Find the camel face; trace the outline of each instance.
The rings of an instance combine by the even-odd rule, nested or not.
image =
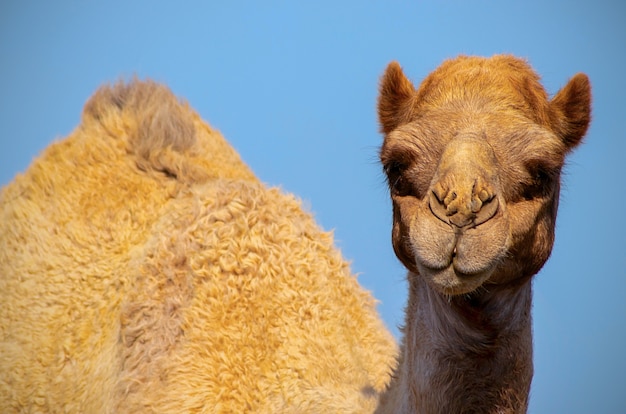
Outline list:
[[[379,102],[379,116],[385,138],[381,151],[381,160],[388,179],[393,206],[393,245],[397,256],[410,271],[425,278],[434,289],[446,295],[468,294],[485,285],[522,281],[536,273],[549,257],[554,238],[554,224],[558,202],[560,173],[567,152],[580,141],[589,121],[589,86],[586,76],[578,75],[550,101],[534,72],[522,61],[506,55],[492,58],[459,58],[447,62],[425,79],[417,91],[395,63],[390,64],[382,80]]]
[[[434,170],[428,174],[429,182],[424,185],[425,191],[415,191],[412,182],[412,175],[428,169],[415,170],[418,163],[411,167],[396,165],[394,160],[385,164],[390,181],[394,212],[393,243],[397,255],[410,270],[425,277],[439,290],[447,294],[459,294],[473,291],[486,281],[506,255],[511,242],[511,224],[507,212],[501,184],[498,178],[498,162],[495,152],[481,133],[473,131],[461,131],[438,150],[442,153],[438,164]],[[396,146],[398,140],[407,141],[406,134],[390,134],[383,154],[393,160]]]

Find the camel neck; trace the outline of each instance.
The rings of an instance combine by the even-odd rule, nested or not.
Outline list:
[[[532,376],[531,299],[531,283],[526,283],[520,286],[500,288],[465,297],[446,297],[432,290],[421,277],[410,273],[410,290],[404,341],[396,386],[404,390],[394,396],[405,399],[406,412],[433,413],[525,413],[527,406],[527,398]]]

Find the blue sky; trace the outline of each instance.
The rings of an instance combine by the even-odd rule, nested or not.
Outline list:
[[[534,281],[535,374],[531,396],[530,413],[625,413],[626,405],[626,226],[621,209],[625,207],[626,101],[626,3],[618,1],[471,1],[393,1],[241,2],[75,1],[37,2],[11,0],[0,3],[0,184],[5,185],[51,142],[68,134],[79,122],[83,104],[99,85],[135,75],[167,83],[177,95],[184,98],[211,124],[221,130],[263,181],[301,196],[325,229],[334,229],[337,243],[360,276],[361,283],[381,301],[379,309],[390,330],[402,323],[406,289],[403,269],[394,256],[390,242],[391,211],[376,152],[381,141],[375,111],[378,79],[389,60],[398,60],[416,84],[444,59],[460,54],[512,53],[527,58],[543,78],[547,91],[554,93],[579,70],[590,75],[594,96],[594,119],[585,143],[570,157],[564,178],[556,244],[551,259]]]

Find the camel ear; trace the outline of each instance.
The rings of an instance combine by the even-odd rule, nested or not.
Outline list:
[[[397,62],[393,61],[387,67],[380,84],[378,104],[378,116],[382,132],[386,134],[410,120],[412,105],[415,89],[412,83],[404,74],[401,67]]]
[[[555,121],[555,128],[563,140],[569,151],[578,145],[588,129],[591,117],[591,86],[588,78],[585,74],[579,73],[574,76],[553,98],[550,103],[556,118]]]

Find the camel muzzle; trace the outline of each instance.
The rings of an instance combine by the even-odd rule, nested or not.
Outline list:
[[[458,229],[464,230],[475,227],[491,219],[497,213],[499,206],[497,194],[498,186],[495,155],[485,139],[476,136],[472,134],[455,138],[447,146],[434,179],[429,196],[429,206],[432,213],[440,220]]]

